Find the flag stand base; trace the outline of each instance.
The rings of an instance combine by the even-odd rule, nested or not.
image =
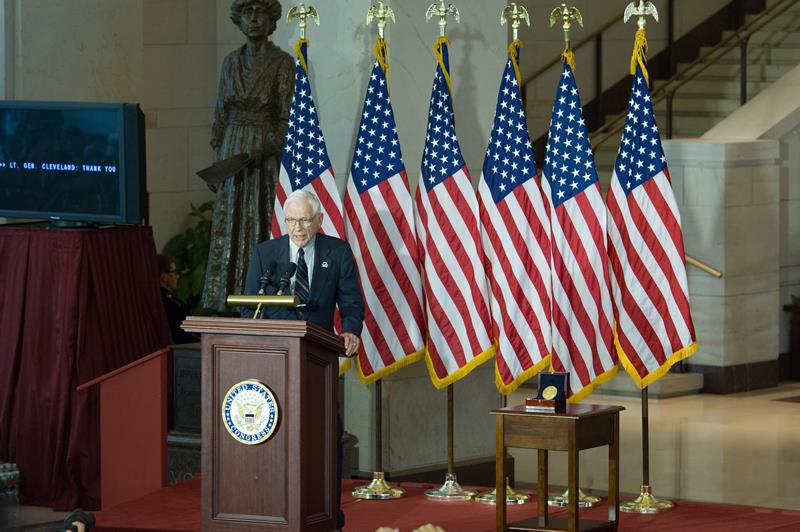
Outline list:
[[[578,504],[579,508],[590,508],[595,506],[600,502],[600,498],[595,496],[585,494],[581,489],[578,489]],[[565,490],[562,495],[548,498],[548,505],[555,507],[568,507],[569,490]]]
[[[464,489],[458,484],[455,473],[447,473],[444,484],[439,489],[430,489],[425,491],[425,496],[432,499],[445,501],[454,500],[470,500],[476,495],[475,491]]]
[[[647,485],[642,485],[640,495],[635,499],[620,505],[620,511],[628,513],[653,514],[662,512],[673,508],[675,504],[671,501],[657,499],[651,492],[651,487]]]
[[[508,485],[508,481],[506,478],[506,505],[519,505],[527,503],[530,499],[530,495],[516,492]],[[497,488],[490,491],[481,493],[474,498],[478,502],[486,504],[496,504],[497,500]]]
[[[392,487],[385,482],[383,472],[374,472],[372,481],[367,485],[354,488],[351,493],[354,498],[374,500],[382,500],[402,498],[406,495],[405,490],[399,487]]]

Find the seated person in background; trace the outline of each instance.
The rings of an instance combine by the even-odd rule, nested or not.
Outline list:
[[[178,298],[175,292],[177,288],[180,272],[177,268],[177,264],[174,259],[168,256],[159,254],[158,259],[161,292],[162,300],[170,329],[172,341],[175,344],[190,343],[200,341],[197,337],[182,330],[180,326],[190,311],[190,306]]]

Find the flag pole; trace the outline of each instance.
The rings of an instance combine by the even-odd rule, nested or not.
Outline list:
[[[562,53],[562,59],[565,60],[573,71],[575,70],[575,64],[574,53],[570,44],[570,35],[573,23],[576,22],[581,27],[583,27],[582,15],[576,6],[569,7],[564,3],[562,3],[551,11],[549,20],[551,28],[560,18],[561,26],[564,36],[564,49]],[[578,488],[578,506],[581,508],[589,508],[597,505],[600,501],[599,497],[588,495]],[[548,498],[548,505],[556,507],[567,507],[569,499],[569,490],[567,489],[562,494]]]
[[[447,388],[447,472],[444,484],[438,488],[426,490],[425,496],[432,499],[444,501],[463,500],[470,500],[476,495],[475,491],[465,489],[460,486],[457,480],[454,468],[454,430],[453,423],[454,415],[453,384],[449,384]]]
[[[375,468],[372,481],[367,485],[354,488],[351,493],[353,497],[361,499],[374,500],[380,500],[395,499],[404,497],[406,493],[404,489],[399,487],[392,487],[385,482],[385,477],[382,464],[382,381],[379,379],[375,381],[374,399],[375,425]]]
[[[402,498],[407,494],[403,488],[390,486],[385,481],[382,463],[382,380],[378,378],[375,382],[374,416],[375,422],[375,468],[372,481],[367,485],[354,488],[351,493],[354,498],[372,500],[382,500]],[[371,24],[373,20],[377,20],[378,32],[375,49],[376,58],[384,69],[388,81],[388,60],[384,35],[387,20],[395,21],[395,16],[393,10],[381,0],[368,9],[366,20],[367,25]]]
[[[518,29],[523,21],[530,27],[530,19],[529,14],[524,6],[519,6],[513,2],[509,2],[509,5],[503,8],[500,19],[501,26],[508,22],[512,30],[512,46],[519,43]],[[506,505],[513,505],[526,504],[530,499],[530,495],[514,491],[509,485],[508,478],[506,478]],[[476,501],[485,504],[497,504],[497,486],[490,491],[482,493],[476,496]],[[507,407],[507,396],[501,393],[501,408]],[[503,460],[508,460],[508,455],[507,450]]]
[[[641,399],[642,411],[642,435],[643,479],[639,496],[635,499],[620,505],[620,511],[628,513],[653,514],[668,510],[674,507],[674,503],[672,501],[656,498],[652,493],[652,489],[650,485],[649,450],[649,427],[648,404],[648,386],[642,389]]]
[[[461,500],[470,500],[476,495],[474,491],[464,489],[458,484],[454,468],[454,454],[453,447],[454,441],[453,418],[454,405],[453,396],[453,383],[447,385],[447,449],[448,459],[447,472],[444,484],[440,488],[425,490],[425,496],[432,499],[444,501]],[[430,21],[433,17],[438,17],[439,35],[435,49],[444,75],[449,86],[449,75],[446,69],[442,58],[441,49],[448,42],[446,38],[446,31],[449,15],[457,22],[461,19],[458,10],[453,4],[446,5],[445,0],[439,0],[428,7],[426,11],[426,21]]]
[[[648,405],[648,387],[644,386],[641,394],[642,416],[643,480],[638,498],[620,505],[620,511],[628,513],[655,514],[673,508],[675,503],[667,500],[661,500],[652,495],[652,489],[650,485],[649,470],[649,428]],[[632,16],[636,15],[638,28],[636,33],[634,49],[631,60],[631,70],[635,75],[637,63],[647,79],[647,74],[645,62],[645,54],[647,47],[645,28],[647,15],[653,16],[658,23],[658,13],[656,7],[649,1],[639,0],[638,5],[634,2],[629,3],[624,12],[624,22],[627,23]]]

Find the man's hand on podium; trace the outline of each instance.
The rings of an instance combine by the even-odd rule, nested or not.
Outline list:
[[[357,352],[360,341],[358,337],[354,334],[349,332],[343,332],[341,335],[344,340],[345,344],[345,356],[349,357],[353,357]]]

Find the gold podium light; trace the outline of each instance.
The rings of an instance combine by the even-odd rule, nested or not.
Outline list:
[[[229,295],[226,300],[227,304],[233,306],[238,306],[255,307],[260,305],[265,306],[292,307],[296,307],[299,303],[299,298],[294,295],[277,296],[273,295]]]
[[[252,319],[258,319],[263,306],[270,307],[282,307],[297,308],[300,303],[299,298],[295,295],[229,295],[226,299],[226,303],[231,306],[257,307]]]

